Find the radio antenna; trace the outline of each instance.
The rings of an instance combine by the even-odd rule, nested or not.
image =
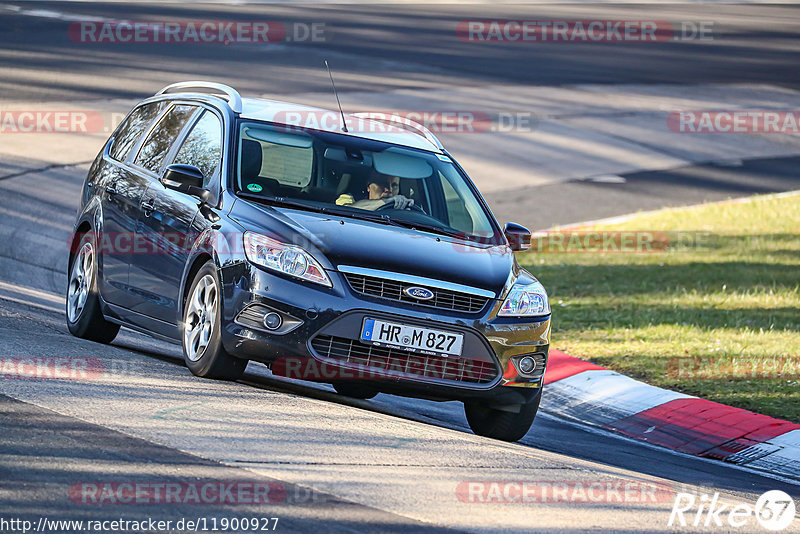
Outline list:
[[[329,65],[327,60],[324,60],[330,79],[335,97],[336,97],[338,107],[341,115],[342,123],[342,130],[347,133],[348,131],[346,124],[345,116],[343,112],[334,81]]]

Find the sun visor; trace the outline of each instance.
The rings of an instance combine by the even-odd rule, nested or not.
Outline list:
[[[381,152],[375,152],[373,155],[374,166],[375,170],[383,174],[409,179],[420,179],[430,177],[433,171],[431,165],[421,158],[417,156],[404,153],[391,148]]]
[[[280,132],[273,130],[249,127],[243,131],[247,136],[254,139],[280,145],[298,148],[310,148],[312,145],[312,139],[309,135]]]

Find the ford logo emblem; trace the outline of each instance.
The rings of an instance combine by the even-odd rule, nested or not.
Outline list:
[[[404,293],[410,297],[420,300],[429,300],[433,299],[435,295],[432,291],[425,288],[419,287],[409,287],[404,289]]]

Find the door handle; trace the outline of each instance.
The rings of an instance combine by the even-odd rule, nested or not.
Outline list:
[[[155,209],[155,205],[150,201],[144,201],[141,206],[145,216],[149,217],[154,210]]]

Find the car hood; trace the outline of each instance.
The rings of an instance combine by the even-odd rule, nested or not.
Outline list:
[[[480,244],[421,231],[351,218],[292,209],[260,205],[248,202],[248,210],[242,210],[244,202],[237,200],[237,214],[234,218],[249,230],[259,231],[258,226],[267,235],[303,246],[315,255],[326,269],[336,269],[343,265],[401,273],[441,280],[488,290],[499,296],[516,265],[513,253],[508,246]]]

